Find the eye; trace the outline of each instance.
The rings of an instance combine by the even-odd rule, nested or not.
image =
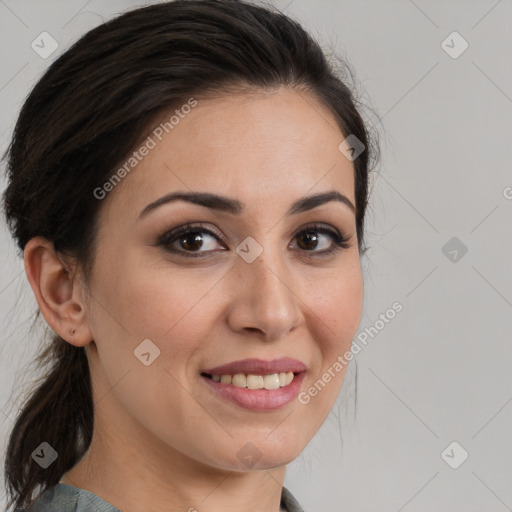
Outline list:
[[[337,230],[321,225],[317,225],[315,224],[303,229],[294,236],[299,241],[298,246],[302,251],[315,253],[315,255],[327,255],[332,253],[337,250],[344,248],[349,248],[348,238],[340,234]],[[330,237],[331,243],[325,241]],[[317,250],[319,246],[322,250]]]
[[[186,257],[204,257],[215,251],[216,246],[223,240],[223,236],[215,230],[206,228],[201,225],[186,224],[176,229],[168,231],[159,237],[157,245],[162,246],[169,252]],[[349,239],[341,234],[334,228],[316,224],[307,227],[296,234],[293,238],[298,240],[297,248],[302,252],[311,253],[316,256],[328,255],[337,250],[350,247]],[[225,246],[221,250],[227,250]]]
[[[158,241],[158,245],[164,246],[167,251],[174,253],[178,253],[184,256],[201,257],[206,255],[214,250],[218,240],[223,238],[221,234],[213,230],[208,229],[202,226],[195,226],[190,224],[186,224],[174,230],[168,231],[161,236]],[[202,251],[198,249],[207,249]]]

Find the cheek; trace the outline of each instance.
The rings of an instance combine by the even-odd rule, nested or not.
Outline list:
[[[213,319],[217,318],[216,310],[219,306],[214,286],[221,276],[201,269],[185,269],[181,271],[174,269],[149,268],[140,262],[131,266],[125,262],[97,279],[101,284],[100,296],[105,308],[99,308],[102,323],[98,325],[98,332],[109,347],[101,347],[104,355],[114,362],[123,358],[130,366],[135,359],[133,351],[144,339],[150,339],[161,351],[155,362],[159,366],[172,369],[173,374],[185,375],[189,360],[201,347],[201,342],[208,338],[211,332]]]
[[[345,354],[350,350],[353,339],[358,329],[362,314],[363,292],[363,284],[360,266],[354,265],[352,271],[343,272],[339,271],[330,278],[318,282],[317,286],[310,286],[307,303],[310,307],[310,325],[309,329],[315,341],[313,359],[316,363],[304,383],[302,395],[298,395],[306,416],[305,421],[312,421],[318,427],[322,424],[332,407],[339,393],[344,380],[348,364]]]
[[[316,318],[316,326],[324,334],[316,339],[322,340],[319,346],[325,356],[345,350],[349,347],[354,336],[358,329],[362,314],[363,294],[363,285],[360,265],[354,265],[349,271],[336,273],[329,277],[324,276],[317,286],[310,286],[308,292],[304,288],[303,295],[307,298],[306,302],[312,311],[312,315]]]
[[[206,293],[211,287],[203,279],[190,273],[169,272],[167,279],[163,273],[136,265],[130,272],[127,264],[123,263],[105,272],[96,279],[97,292],[93,334],[97,342],[101,373],[100,393],[110,398],[101,402],[112,411],[104,414],[125,417],[127,412],[160,438],[171,444],[178,443],[184,432],[195,430],[190,425],[203,425],[205,421],[204,412],[185,390],[189,388],[187,370],[202,341],[207,338],[209,331],[207,310],[213,306],[213,293]],[[134,352],[140,354],[149,352],[149,364],[145,365]],[[150,339],[154,346],[146,343],[144,352],[138,351],[141,341]]]

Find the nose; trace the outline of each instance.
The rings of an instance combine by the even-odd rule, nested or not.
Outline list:
[[[238,333],[257,330],[264,339],[270,341],[279,339],[298,326],[301,320],[301,306],[302,302],[294,290],[293,275],[284,263],[279,263],[275,257],[271,262],[264,251],[256,260],[249,264],[244,261],[237,261],[238,267],[231,277],[234,281],[231,285],[234,292],[229,311],[228,321],[231,328]]]

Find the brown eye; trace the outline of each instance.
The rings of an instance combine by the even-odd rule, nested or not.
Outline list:
[[[219,246],[221,235],[209,229],[199,226],[184,225],[179,228],[164,233],[159,239],[157,244],[164,247],[167,251],[185,256],[201,257],[206,256],[210,253],[214,252]]]
[[[337,231],[327,227],[318,225],[314,225],[306,228],[299,232],[296,236],[298,248],[302,251],[309,252],[315,255],[324,255],[329,254],[340,248],[348,248],[350,245],[347,238],[339,234]],[[331,238],[331,243],[327,240]]]
[[[190,232],[179,237],[176,241],[180,244],[181,248],[187,250],[196,251],[202,247],[203,241],[202,236],[197,232]]]
[[[316,248],[319,242],[319,238],[316,232],[312,231],[306,231],[308,232],[303,232],[298,236],[298,240],[303,242],[298,244],[300,248],[306,250],[311,250]]]

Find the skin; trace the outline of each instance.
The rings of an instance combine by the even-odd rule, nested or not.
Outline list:
[[[101,202],[97,247],[91,280],[84,283],[77,266],[54,252],[51,242],[37,236],[25,248],[25,269],[42,312],[52,329],[74,346],[85,346],[92,376],[95,419],[92,445],[81,461],[63,476],[61,481],[93,492],[126,512],[184,510],[278,512],[286,465],[297,457],[325,420],[343,383],[345,368],[305,406],[296,400],[273,412],[246,410],[213,393],[198,374],[201,370],[240,359],[256,357],[268,360],[284,356],[301,360],[309,368],[300,390],[306,390],[350,347],[362,314],[363,286],[353,210],[333,200],[306,212],[286,217],[289,206],[303,196],[337,189],[355,204],[353,164],[337,149],[344,137],[329,110],[309,94],[282,88],[277,90],[198,100],[198,104]],[[189,222],[200,223],[225,235],[225,242],[205,233],[197,251],[210,254],[206,258],[180,257],[155,243],[161,234]],[[236,215],[181,201],[166,204],[137,219],[146,205],[174,190],[218,193],[244,202],[243,213]],[[322,257],[319,252],[335,245],[330,236],[319,232],[316,246],[295,235],[310,223],[320,223],[349,237],[350,247]],[[134,349],[146,338],[160,348],[160,356],[146,367],[134,355]],[[250,265],[237,254],[236,247],[250,235],[264,250]],[[257,447],[261,456],[250,471],[236,454],[248,441]],[[171,245],[183,254],[194,252],[177,240]]]

